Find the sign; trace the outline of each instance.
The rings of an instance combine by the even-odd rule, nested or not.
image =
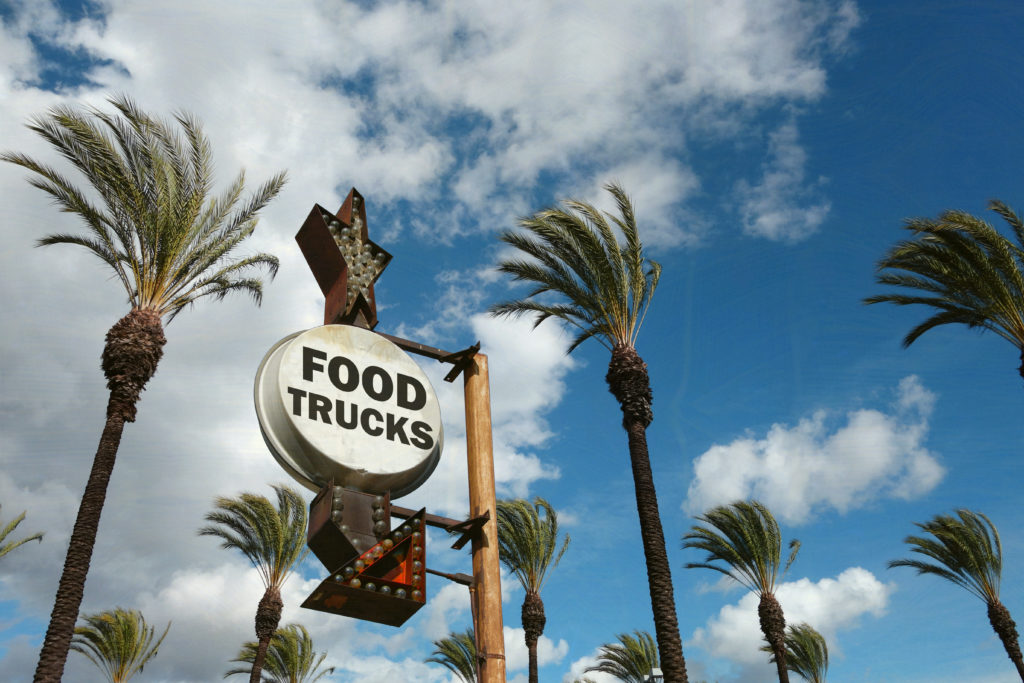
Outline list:
[[[318,491],[329,481],[360,491],[379,494],[390,491],[392,499],[403,496],[420,486],[436,467],[444,441],[438,400],[426,375],[410,357],[392,342],[370,331],[350,325],[326,325],[288,336],[269,350],[258,369],[254,390],[257,415],[264,438],[272,454],[290,475],[309,489]]]

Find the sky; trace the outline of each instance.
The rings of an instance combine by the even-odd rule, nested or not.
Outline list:
[[[827,637],[831,682],[1000,683],[1015,675],[979,600],[949,583],[885,565],[909,554],[903,540],[919,523],[962,507],[986,513],[1001,530],[1004,556],[1002,599],[1013,615],[1024,619],[1024,513],[1019,506],[1024,395],[1016,349],[995,335],[940,327],[903,350],[900,339],[928,312],[860,302],[880,290],[874,264],[905,233],[903,220],[956,208],[1001,222],[985,208],[989,199],[1019,202],[1024,8],[1014,1],[624,2],[261,2],[0,0],[0,148],[60,162],[23,124],[56,105],[97,106],[121,92],[161,117],[186,109],[205,123],[222,189],[244,167],[250,188],[286,168],[290,183],[264,213],[249,247],[278,255],[282,266],[259,308],[243,297],[201,302],[168,324],[166,353],[123,435],[81,609],[136,608],[171,633],[140,679],[168,683],[219,680],[243,641],[250,639],[262,585],[245,558],[196,533],[214,499],[290,481],[262,442],[252,402],[252,382],[262,356],[279,339],[321,323],[323,299],[292,237],[315,202],[335,209],[353,186],[365,196],[370,235],[395,257],[376,285],[380,331],[455,350],[479,342],[489,358],[497,487],[501,496],[542,496],[553,504],[572,544],[542,590],[548,621],[539,649],[541,681],[570,683],[617,634],[653,627],[621,415],[604,382],[608,352],[594,341],[567,355],[569,336],[557,325],[490,319],[487,306],[525,293],[494,271],[505,252],[495,236],[525,215],[574,197],[612,208],[602,185],[618,180],[634,200],[642,240],[664,273],[636,345],[652,377],[654,419],[648,437],[690,680],[741,683],[772,681],[774,668],[760,651],[755,598],[706,570],[683,568],[704,558],[680,542],[703,510],[738,499],[761,499],[803,549],[777,590],[788,622],[808,621]],[[0,668],[6,681],[31,678],[72,525],[103,421],[106,392],[98,361],[105,333],[128,309],[125,294],[103,264],[74,247],[33,248],[39,237],[80,227],[27,184],[22,168],[0,166],[0,318],[0,519],[28,512],[17,533],[46,535],[0,560]],[[431,576],[426,606],[400,629],[300,609],[326,571],[313,559],[285,584],[283,623],[302,622],[335,670],[329,681],[451,683],[447,669],[424,663],[437,639],[471,624],[467,589]],[[446,448],[430,481],[397,503],[452,518],[468,514],[462,388],[436,363],[420,360],[441,399]],[[525,683],[528,663],[518,614],[524,591],[507,575],[503,585],[508,681]],[[442,571],[469,573],[470,557],[431,532],[427,565]],[[89,661],[72,653],[64,680],[100,680]]]

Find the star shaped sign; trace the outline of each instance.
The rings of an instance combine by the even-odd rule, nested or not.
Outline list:
[[[316,203],[296,235],[296,240],[325,297],[325,311],[324,324],[342,323],[355,325],[372,330],[377,324],[374,284],[390,261],[392,256],[368,238],[365,203],[361,194],[353,187],[335,215]]]

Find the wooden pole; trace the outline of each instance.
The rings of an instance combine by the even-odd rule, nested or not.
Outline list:
[[[478,683],[506,683],[500,579],[499,546],[497,540],[496,507],[487,356],[478,353],[464,373],[470,518],[490,512],[490,519],[484,526],[481,533],[474,536],[472,544],[472,560],[475,589],[471,594],[477,619],[476,634],[480,658]]]

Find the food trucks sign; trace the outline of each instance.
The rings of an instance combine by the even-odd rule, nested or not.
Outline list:
[[[255,386],[256,409],[263,436],[272,454],[290,475],[310,489],[318,492],[328,481],[360,491],[381,494],[390,491],[392,499],[403,496],[421,485],[436,467],[444,440],[438,400],[424,372],[407,354],[389,340],[370,331],[350,325],[326,325],[291,335],[278,342],[265,356],[258,371]]]

